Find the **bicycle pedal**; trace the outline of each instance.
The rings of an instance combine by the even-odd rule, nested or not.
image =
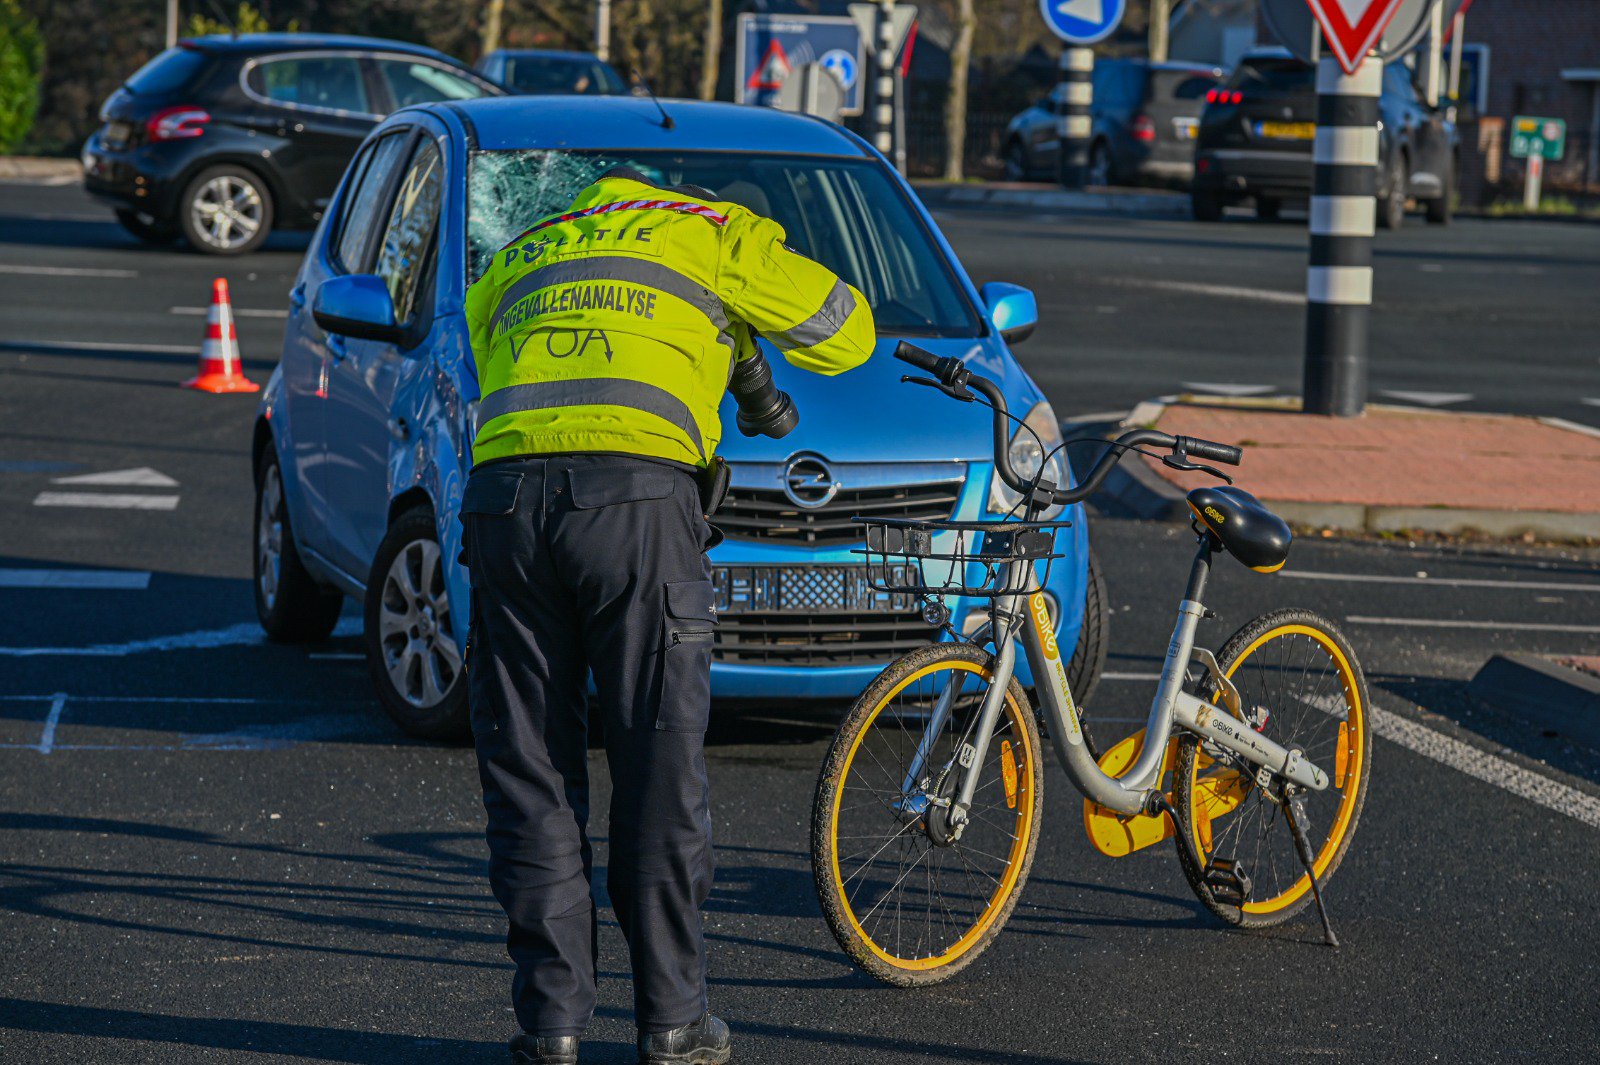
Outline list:
[[[1208,863],[1204,872],[1203,881],[1215,900],[1222,904],[1241,907],[1249,900],[1252,887],[1252,881],[1243,863],[1232,859],[1214,857]]]

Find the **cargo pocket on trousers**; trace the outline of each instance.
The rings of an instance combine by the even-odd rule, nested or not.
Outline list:
[[[479,567],[473,567],[471,561],[474,550],[478,547],[474,526],[477,519],[485,517],[506,517],[514,512],[524,475],[520,470],[487,468],[471,473],[464,490],[459,517],[463,527],[462,548],[458,561],[469,569],[469,577],[473,587],[480,584]]]
[[[663,652],[663,677],[656,727],[666,731],[703,732],[708,724],[710,692],[710,668],[716,623],[713,585],[708,581],[667,582],[664,587]]]

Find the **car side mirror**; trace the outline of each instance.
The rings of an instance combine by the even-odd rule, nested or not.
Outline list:
[[[380,277],[368,274],[353,274],[329,278],[318,287],[313,304],[313,316],[318,326],[327,332],[355,338],[382,341],[397,341],[403,331],[395,320],[395,309],[388,287]]]
[[[1007,343],[1014,344],[1023,341],[1033,333],[1038,321],[1037,303],[1033,291],[1014,284],[999,282],[990,282],[981,286],[980,293],[988,310],[988,317],[993,326]]]

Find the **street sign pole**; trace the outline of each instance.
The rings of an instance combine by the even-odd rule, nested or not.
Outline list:
[[[611,15],[610,10],[611,4],[610,0],[597,0],[595,11],[595,54],[601,61],[610,62]]]
[[[1524,198],[1524,208],[1529,211],[1536,211],[1540,203],[1542,191],[1542,176],[1544,157],[1536,154],[1531,156],[1527,159]]]
[[[1375,56],[1366,58],[1347,76],[1333,54],[1320,58],[1316,70],[1317,124],[1314,143],[1303,394],[1306,413],[1351,417],[1363,414],[1367,391],[1369,322],[1372,293],[1372,244],[1375,229],[1379,106],[1383,65]]]
[[[875,122],[875,147],[886,158],[893,159],[894,139],[894,66],[895,59],[893,19],[894,0],[879,0],[878,15],[876,27],[875,98],[874,116]]]
[[[1090,47],[1072,46],[1063,50],[1061,70],[1065,93],[1059,130],[1060,148],[1060,183],[1067,188],[1081,188],[1086,181],[1092,123],[1091,114],[1094,53]]]

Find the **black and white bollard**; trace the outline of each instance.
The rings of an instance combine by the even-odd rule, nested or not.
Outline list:
[[[1091,48],[1074,46],[1066,48],[1060,60],[1064,94],[1060,124],[1060,183],[1069,188],[1083,187],[1088,169],[1091,128],[1092,78],[1095,54]]]
[[[887,159],[894,160],[895,78],[894,33],[892,15],[895,0],[879,0],[875,57],[874,147]]]
[[[1319,59],[1316,75],[1317,103],[1307,289],[1308,302],[1303,390],[1305,412],[1346,417],[1360,416],[1366,403],[1369,323],[1372,294],[1372,247],[1376,214],[1379,103],[1383,66],[1379,60],[1370,56],[1348,77],[1330,54]]]

